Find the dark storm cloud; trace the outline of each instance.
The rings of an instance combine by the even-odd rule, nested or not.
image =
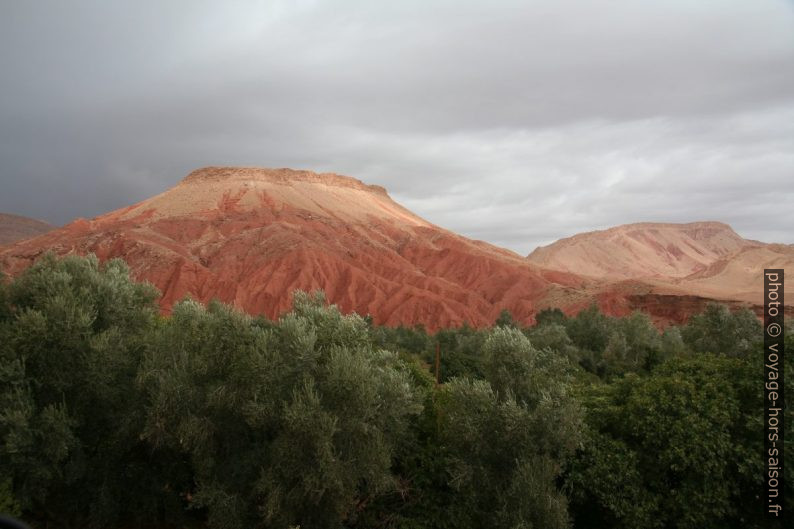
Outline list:
[[[794,212],[772,208],[794,200],[794,7],[788,2],[768,0],[753,2],[573,2],[186,2],[21,2],[4,4],[0,18],[0,210],[61,222],[114,209],[168,188],[195,167],[209,164],[287,166],[344,173],[387,187],[395,198],[437,224],[526,253],[536,246],[576,232],[636,221],[723,220],[748,237],[790,243]]]

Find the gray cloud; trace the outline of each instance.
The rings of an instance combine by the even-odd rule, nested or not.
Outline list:
[[[18,2],[4,6],[0,22],[0,209],[61,223],[120,207],[170,187],[193,168],[208,164],[287,166],[345,173],[387,187],[396,199],[438,225],[523,252],[572,233],[638,221],[723,220],[750,238],[792,243],[794,177],[794,6],[787,1],[611,2],[561,0],[538,2],[223,2],[81,2]]]

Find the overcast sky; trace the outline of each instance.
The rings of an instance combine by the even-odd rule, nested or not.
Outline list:
[[[209,164],[299,168],[340,173],[385,186],[395,199],[435,224],[524,253],[561,237],[629,222],[719,220],[731,224],[743,237],[794,244],[794,2],[782,0],[614,1],[559,0],[512,2],[420,1],[82,1],[0,1],[0,211],[27,215],[59,224],[126,206],[171,187],[192,169]]]

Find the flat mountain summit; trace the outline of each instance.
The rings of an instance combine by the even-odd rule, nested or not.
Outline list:
[[[192,215],[211,215],[215,212],[233,214],[266,210],[278,213],[285,209],[298,209],[316,216],[354,222],[361,222],[370,216],[413,225],[431,225],[393,201],[383,187],[365,184],[356,179],[332,173],[318,173],[288,169],[239,168],[231,167],[207,167],[191,172],[178,185],[159,195],[120,211],[125,219],[139,216],[144,212],[151,212],[152,218],[181,217]]]

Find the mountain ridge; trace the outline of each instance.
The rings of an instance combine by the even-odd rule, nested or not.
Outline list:
[[[537,248],[526,258],[537,264],[590,276],[622,279],[659,276],[664,277],[683,277],[701,270],[716,260],[744,248],[760,246],[764,244],[742,238],[727,224],[715,220],[686,223],[650,223],[646,222],[621,225],[607,229],[581,233],[561,239],[551,244]]]
[[[334,185],[372,191],[381,194],[388,194],[384,187],[376,185],[366,184],[359,180],[348,176],[330,172],[317,173],[312,171],[287,168],[235,167],[221,166],[207,166],[195,170],[186,175],[177,185],[201,184],[209,181],[218,182],[232,180],[258,180],[275,182],[285,184],[293,183],[298,181],[317,182],[327,185]]]
[[[668,223],[641,223],[565,238],[525,257],[482,241],[472,240],[428,222],[391,199],[385,189],[333,173],[260,168],[208,167],[193,171],[172,188],[140,202],[90,219],[81,219],[29,241],[0,249],[0,269],[15,275],[48,250],[60,255],[95,253],[101,260],[124,257],[137,280],[148,280],[160,289],[163,312],[187,295],[205,303],[214,297],[248,312],[276,318],[290,307],[292,290],[320,290],[344,311],[371,315],[377,324],[398,325],[423,324],[430,330],[467,323],[474,326],[491,325],[504,308],[518,321],[528,325],[540,309],[556,306],[571,314],[595,302],[608,314],[619,316],[638,309],[647,310],[658,324],[680,323],[708,298],[758,310],[761,291],[752,275],[740,270],[782,257],[786,268],[789,249],[742,239],[728,225],[714,221],[679,225]],[[560,264],[554,260],[561,247],[577,258]],[[734,291],[718,288],[722,279],[740,278]],[[658,268],[648,274],[648,262],[633,263],[640,256]],[[632,258],[620,257],[618,250],[628,250]]]
[[[539,248],[528,255],[527,259],[536,264],[613,282],[630,280],[646,282],[654,287],[654,291],[665,295],[672,294],[689,295],[746,302],[758,305],[762,304],[763,268],[794,269],[794,246],[743,239],[727,224],[715,221],[689,223],[637,223],[618,226],[604,230],[581,233]]]
[[[546,298],[587,283],[574,275],[539,268],[513,252],[482,242],[468,239],[430,223],[393,201],[382,188],[369,186],[354,179],[332,174],[278,169],[234,168],[205,168],[192,173],[171,189],[138,203],[91,219],[79,219],[34,243],[0,252],[0,266],[15,274],[48,249],[60,254],[93,252],[102,259],[124,256],[136,278],[149,280],[162,291],[161,303],[166,313],[174,303],[188,294],[204,302],[215,297],[249,312],[275,317],[288,308],[292,289],[321,290],[344,310],[373,315],[376,322],[394,325],[424,323],[429,329],[466,323],[477,326],[490,325],[503,307],[528,322]]]

